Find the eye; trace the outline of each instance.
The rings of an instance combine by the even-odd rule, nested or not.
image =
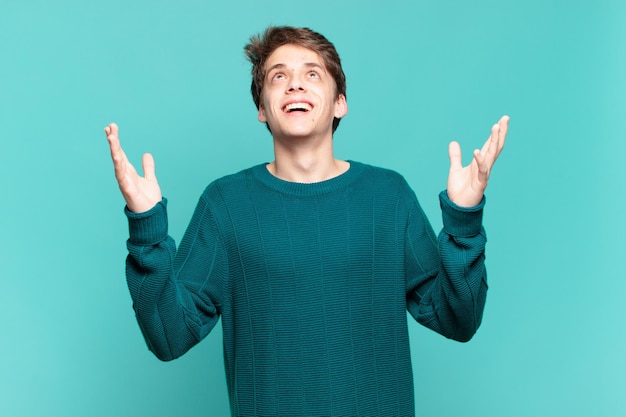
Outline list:
[[[320,77],[317,71],[311,71],[307,74],[308,78],[314,78],[316,79]]]
[[[273,75],[271,79],[273,81],[277,81],[285,79],[285,75],[282,73],[279,72],[274,74]]]

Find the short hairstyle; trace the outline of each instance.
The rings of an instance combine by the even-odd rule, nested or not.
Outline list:
[[[284,45],[292,44],[312,50],[320,56],[327,70],[335,81],[337,98],[341,95],[346,96],[346,81],[339,56],[333,44],[322,35],[308,28],[299,28],[288,26],[270,26],[261,34],[253,35],[244,49],[247,58],[252,64],[252,76],[251,91],[254,102],[258,110],[265,79],[265,73],[264,66],[267,59],[275,50]],[[339,124],[340,118],[334,118],[332,128],[333,134]]]

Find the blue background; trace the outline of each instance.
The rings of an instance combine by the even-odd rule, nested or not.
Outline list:
[[[357,2],[183,1],[72,1],[2,0],[0,7],[0,182],[3,197],[0,212],[0,416],[224,416],[229,415],[219,327],[184,357],[170,363],[160,363],[147,350],[134,318],[124,276],[126,223],[102,128],[112,120],[120,125],[123,148],[137,166],[146,150],[154,154],[161,187],[170,201],[170,234],[179,241],[202,189],[214,178],[272,159],[271,137],[259,122],[249,92],[249,67],[242,50],[249,36],[272,24],[306,25],[326,35],[339,49],[347,76],[349,112],[335,135],[336,156],[395,169],[403,174],[416,191],[436,230],[441,227],[437,195],[445,186],[448,168],[447,143],[459,140],[466,159],[487,138],[490,127],[503,113],[512,115],[509,139],[492,175],[485,216],[490,290],[482,328],[468,345],[449,341],[414,323],[410,326],[418,416],[615,416],[625,409],[624,382],[626,367],[624,242],[626,65],[625,1],[363,1]]]

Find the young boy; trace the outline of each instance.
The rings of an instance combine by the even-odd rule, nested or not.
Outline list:
[[[337,160],[333,154],[333,133],[347,110],[345,77],[335,47],[321,35],[306,28],[270,27],[262,35],[252,37],[245,50],[252,65],[252,95],[258,110],[258,120],[266,124],[273,138],[275,160],[214,181],[204,190],[178,250],[167,232],[166,200],[162,196],[155,176],[153,158],[147,153],[143,159],[144,177],[139,176],[122,151],[115,123],[105,128],[118,182],[127,205],[130,234],[128,242],[127,279],[139,325],[150,349],[163,361],[177,358],[205,337],[222,317],[224,358],[232,414],[238,416],[414,416],[413,383],[406,310],[419,322],[449,338],[467,342],[480,326],[487,289],[484,261],[485,233],[482,227],[483,194],[493,165],[504,145],[509,119],[506,115],[492,127],[491,135],[468,167],[462,167],[459,144],[452,142],[449,151],[451,164],[447,190],[440,194],[444,228],[437,239],[412,190],[398,173],[353,161]]]

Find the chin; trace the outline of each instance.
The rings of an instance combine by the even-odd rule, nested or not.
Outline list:
[[[278,134],[285,137],[304,138],[309,137],[315,134],[315,131],[308,127],[289,127],[282,129],[278,130]],[[274,132],[274,130],[271,131]]]

